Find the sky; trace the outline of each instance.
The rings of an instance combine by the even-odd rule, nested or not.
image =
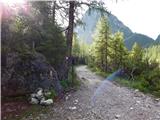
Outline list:
[[[116,2],[116,0],[102,0],[104,2],[105,2],[108,9],[113,14],[118,17],[119,20],[121,21],[133,31],[133,32],[140,33],[144,34],[154,39],[158,38],[157,37],[160,33],[160,0],[117,0],[119,2]],[[9,3],[13,2],[14,1],[12,0],[2,0],[2,2]],[[19,3],[23,1],[24,3],[24,0],[15,0],[14,2]],[[83,1],[88,1],[86,0],[80,0]]]
[[[102,0],[105,2],[108,9],[113,14],[118,17],[119,21],[120,20],[134,32],[139,33],[145,34],[146,35],[154,39],[158,38],[157,37],[160,33],[160,0],[118,0],[117,4],[115,1],[116,0]]]

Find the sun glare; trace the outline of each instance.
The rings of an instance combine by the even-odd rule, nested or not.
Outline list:
[[[1,3],[8,6],[16,5],[20,5],[25,3],[25,0],[1,0]]]

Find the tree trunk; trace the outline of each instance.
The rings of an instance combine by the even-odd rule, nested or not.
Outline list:
[[[55,23],[55,13],[56,5],[56,1],[53,1],[52,12],[52,21],[54,25]]]
[[[75,1],[69,1],[69,23],[67,32],[66,37],[67,41],[66,39],[67,49],[67,55],[65,59],[64,65],[61,71],[61,75],[62,74],[60,78],[60,79],[65,80],[69,79],[68,78],[68,74],[72,64],[72,40],[73,36],[74,20],[75,5]]]
[[[76,1],[70,1],[69,4],[70,4],[69,9],[69,22],[67,34],[67,54],[69,58],[71,57],[72,53],[72,40],[73,34],[74,20],[74,16],[75,8],[74,10],[75,2]]]

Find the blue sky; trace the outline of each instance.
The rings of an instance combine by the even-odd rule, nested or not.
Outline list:
[[[116,0],[103,0],[106,4],[107,7],[109,11],[115,15],[126,25],[134,32],[141,33],[147,35],[152,38],[154,39],[158,38],[157,37],[160,33],[160,0],[118,0],[117,4],[115,1]]]

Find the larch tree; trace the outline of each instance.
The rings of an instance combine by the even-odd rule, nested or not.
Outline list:
[[[112,39],[111,42],[111,47],[110,45],[111,53],[111,59],[113,68],[116,69],[120,68],[125,67],[125,62],[127,58],[127,48],[125,47],[123,33],[119,32],[118,32],[114,34]]]
[[[110,30],[109,25],[107,21],[107,18],[103,17],[98,21],[96,28],[96,33],[94,35],[94,43],[95,51],[94,49],[95,55],[95,61],[99,68],[100,67],[103,71],[107,71],[108,67],[109,57],[110,52],[109,49],[110,33]]]

